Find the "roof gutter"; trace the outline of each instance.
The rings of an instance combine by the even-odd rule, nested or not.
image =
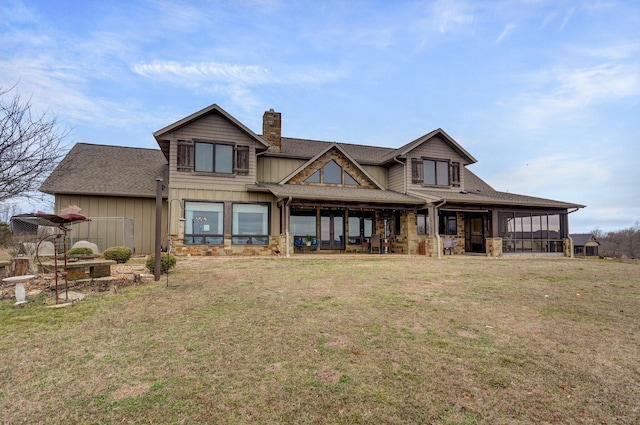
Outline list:
[[[570,258],[574,258],[574,242],[569,233],[567,228],[567,235],[567,236],[569,240]],[[577,211],[581,208],[576,208],[572,211],[567,211],[567,215]],[[567,227],[568,227],[568,218],[566,222],[567,223]]]

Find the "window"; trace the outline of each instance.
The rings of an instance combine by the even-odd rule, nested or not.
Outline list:
[[[269,241],[268,234],[269,212],[269,208],[267,204],[232,204],[232,244],[259,244],[266,245]]]
[[[348,222],[348,244],[363,244],[363,242],[368,241],[373,233],[373,228],[374,218],[373,213],[360,213],[350,212]]]
[[[329,184],[342,184],[342,168],[333,160],[331,160],[323,167],[324,183]]]
[[[454,212],[441,212],[439,216],[439,235],[457,235],[457,214]]]
[[[317,170],[310,176],[305,180],[305,182],[312,183],[320,183],[321,181],[320,174],[320,170]]]
[[[308,240],[312,246],[317,246],[317,218],[315,209],[292,209],[290,219],[290,232],[294,239],[294,246],[304,246]]]
[[[344,184],[347,185],[359,186],[359,184],[350,174],[345,171],[344,174]]]
[[[420,184],[438,186],[450,186],[451,181],[455,187],[460,185],[460,168],[459,163],[451,163],[447,160],[423,159],[414,158],[412,161],[412,182],[415,184]]]
[[[306,179],[305,178],[305,183],[319,183],[343,185],[356,186],[360,185],[355,178],[342,168],[335,160],[331,160],[324,165],[321,169],[317,170]]]
[[[193,202],[185,201],[185,235],[184,244],[223,244],[224,203]]]
[[[192,171],[208,173],[239,174],[248,174],[249,170],[249,146],[234,146],[230,144],[224,144],[209,142],[178,140],[177,149],[177,171]]]
[[[429,230],[428,211],[424,210],[425,211],[419,211],[417,215],[417,233],[420,235],[425,235],[429,234]]]

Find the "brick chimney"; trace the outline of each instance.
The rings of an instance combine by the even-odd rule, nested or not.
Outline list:
[[[263,118],[263,138],[270,144],[269,151],[274,152],[281,152],[281,112],[275,112],[273,108],[268,111],[265,111]]]

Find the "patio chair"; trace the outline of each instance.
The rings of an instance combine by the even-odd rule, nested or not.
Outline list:
[[[370,238],[370,253],[373,253],[376,249],[378,254],[382,254],[382,247],[381,238],[379,234],[372,234]]]

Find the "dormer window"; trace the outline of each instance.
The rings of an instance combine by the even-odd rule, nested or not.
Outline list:
[[[424,158],[420,159],[414,158],[412,161],[412,182],[415,184],[421,184],[427,186],[460,187],[460,163],[447,160],[435,159],[428,159]]]
[[[317,170],[306,179],[305,178],[305,183],[319,183],[340,185],[353,186],[359,186],[360,184],[334,160],[331,160],[324,165],[321,169]]]

